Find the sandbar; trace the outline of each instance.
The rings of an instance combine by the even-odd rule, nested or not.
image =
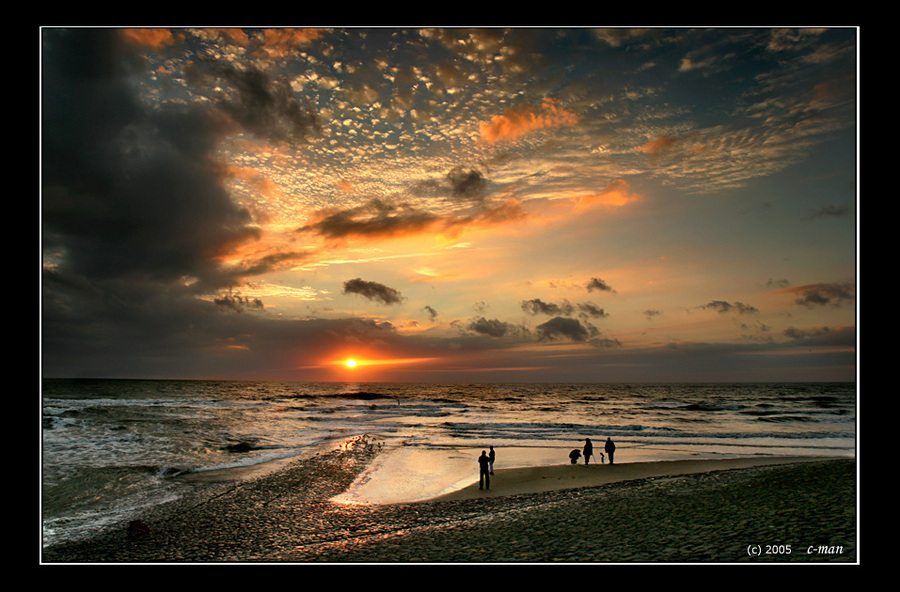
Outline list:
[[[424,501],[442,501],[475,499],[489,497],[536,493],[600,485],[631,480],[702,473],[713,471],[802,462],[829,460],[822,457],[750,457],[719,459],[697,459],[596,464],[568,464],[500,469],[495,471],[491,478],[490,489],[480,490],[478,480],[465,487]]]

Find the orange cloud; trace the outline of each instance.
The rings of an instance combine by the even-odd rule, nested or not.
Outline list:
[[[264,30],[264,36],[267,43],[286,45],[301,45],[306,44],[319,38],[324,34],[325,30],[317,28],[273,28]]]
[[[664,134],[659,134],[657,138],[638,147],[636,151],[655,157],[665,154],[678,153],[697,154],[706,150],[706,146],[700,145],[688,145],[689,140]]]
[[[577,122],[576,116],[572,113],[561,108],[551,99],[545,99],[539,108],[527,105],[510,108],[504,114],[493,117],[490,122],[480,122],[480,131],[482,140],[492,144],[498,141],[515,139],[535,130],[566,125],[572,125]]]
[[[335,182],[335,186],[343,192],[348,193],[353,193],[353,194],[357,193],[355,186],[351,183],[343,180],[338,180],[340,181]]]
[[[611,181],[601,192],[577,198],[576,209],[591,207],[599,205],[606,206],[621,207],[639,198],[636,194],[630,192],[630,185],[627,181],[621,180]]]
[[[676,138],[661,133],[656,139],[639,147],[637,151],[652,155],[673,149],[680,143]]]
[[[227,38],[231,41],[243,45],[247,45],[249,42],[249,38],[243,30],[238,28],[217,28],[212,30],[217,32]]]
[[[157,50],[175,43],[176,39],[170,30],[159,28],[154,28],[150,29],[123,29],[120,36],[127,42],[136,45],[150,47]]]
[[[258,52],[272,58],[284,57],[297,47],[306,45],[322,36],[325,32],[325,29],[312,28],[273,28],[263,30],[264,46]]]
[[[232,177],[243,180],[254,187],[259,193],[267,197],[283,197],[284,194],[281,188],[261,171],[252,167],[230,166],[227,170]]]
[[[406,204],[396,204],[377,199],[361,205],[344,209],[327,208],[312,213],[307,222],[299,231],[304,232],[313,232],[329,240],[404,238],[426,234],[444,239],[457,239],[464,233],[480,229],[498,227],[523,220],[527,215],[518,200],[512,199],[484,204],[470,211],[453,214],[441,215]]]

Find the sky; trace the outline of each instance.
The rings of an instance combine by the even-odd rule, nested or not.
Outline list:
[[[47,377],[459,382],[854,381],[857,374],[858,30],[854,28],[424,28],[379,26],[319,28],[45,28],[40,30],[41,372]]]

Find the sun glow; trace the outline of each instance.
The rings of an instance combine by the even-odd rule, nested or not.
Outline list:
[[[340,358],[328,362],[328,364],[345,367],[351,369],[356,368],[380,366],[404,365],[411,364],[420,364],[436,360],[436,358],[396,358],[392,359],[374,358]]]

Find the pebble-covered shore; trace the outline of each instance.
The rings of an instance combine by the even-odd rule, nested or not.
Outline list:
[[[676,477],[647,479],[563,491],[469,500],[373,506],[336,504],[327,500],[349,486],[378,450],[363,445],[348,451],[337,451],[294,463],[272,474],[240,482],[201,485],[196,495],[135,517],[148,526],[149,531],[129,533],[126,526],[87,542],[65,544],[43,549],[42,563],[218,563],[223,562],[460,563],[641,562],[690,563],[775,562],[857,562],[855,460],[835,460],[722,471]]]

